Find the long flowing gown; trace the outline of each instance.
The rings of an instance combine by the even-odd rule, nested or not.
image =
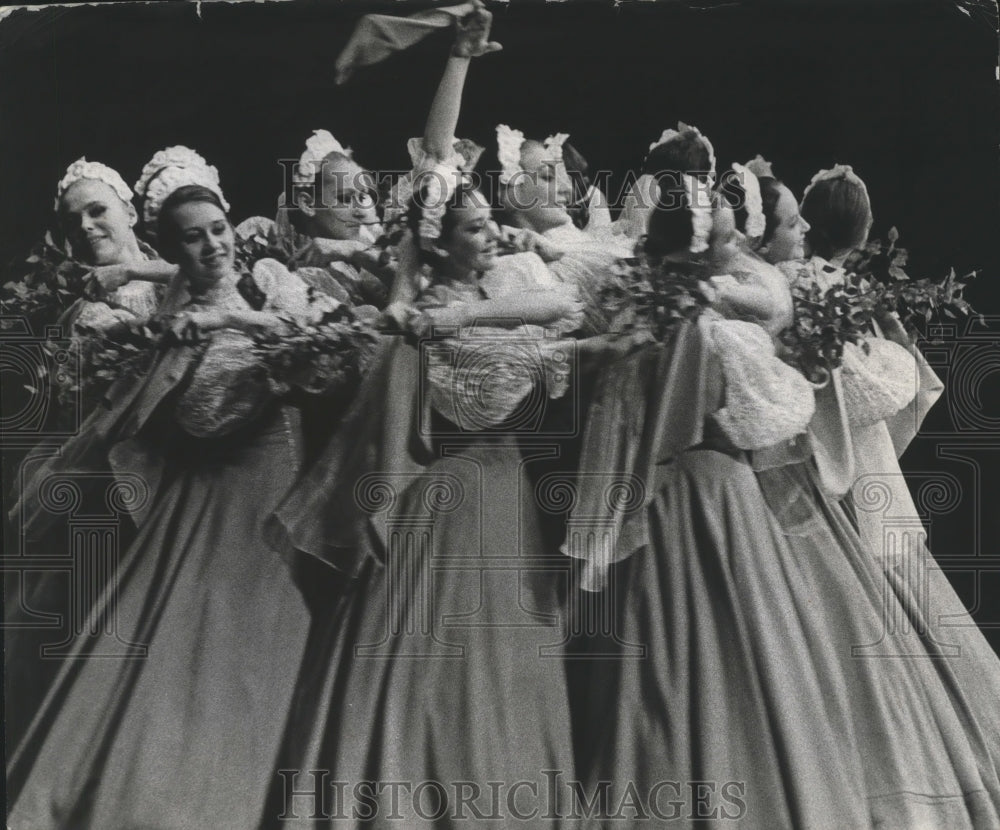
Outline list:
[[[740,341],[717,336],[737,323],[706,316],[696,325],[682,325],[671,346],[656,346],[611,366],[602,379],[587,425],[577,505],[571,513],[567,552],[583,559],[592,588],[606,584],[618,659],[604,659],[588,700],[588,720],[598,725],[584,776],[594,790],[611,781],[593,825],[612,828],[635,815],[625,782],[633,784],[646,815],[673,827],[739,826],[749,828],[994,828],[1000,824],[996,750],[974,715],[983,702],[961,697],[976,694],[930,659],[888,657],[893,637],[883,624],[894,600],[877,562],[864,550],[839,507],[821,495],[806,464],[784,464],[754,472],[756,458],[799,438],[811,418],[788,420],[799,394],[791,381],[784,396],[768,384],[767,344],[751,335]],[[639,498],[612,511],[587,483],[607,469],[633,474]],[[602,529],[607,543],[586,545],[585,517]],[[770,435],[753,433],[771,422],[779,427]]]
[[[994,766],[1000,763],[1000,661],[926,544],[922,524],[898,461],[944,388],[916,345],[905,348],[886,339],[876,323],[872,336],[866,338],[868,353],[850,345],[845,349],[843,369],[836,371],[816,415],[826,426],[821,436],[811,435],[811,445],[829,460],[818,469],[806,465],[800,473],[812,476],[818,497],[842,498],[861,546],[880,568],[884,592],[892,597],[884,625],[897,631],[895,639],[879,646],[882,652],[931,659],[938,668],[959,712],[983,734]],[[782,269],[790,283],[811,284],[826,288],[843,281],[846,272],[816,256],[805,263],[788,263]],[[834,442],[823,439],[832,432],[845,437]]]
[[[6,743],[9,747],[18,745],[57,670],[57,659],[39,659],[42,649],[53,646],[59,638],[47,623],[61,616],[64,620],[76,614],[70,603],[69,575],[65,569],[51,567],[65,547],[70,531],[67,522],[25,522],[20,508],[9,511],[8,562],[47,559],[50,567],[33,571],[29,566],[12,567],[4,572],[5,674],[4,691]],[[136,279],[110,292],[105,301],[95,302],[80,297],[59,317],[58,324],[76,355],[86,340],[77,329],[81,325],[100,333],[124,324],[144,323],[154,314],[164,295],[161,285]],[[88,469],[95,488],[80,487],[76,513],[96,515],[109,512],[104,487],[113,484],[106,452],[96,451],[89,454]],[[47,458],[64,456],[66,450],[43,445],[23,455],[12,449],[3,456],[5,486],[8,473],[28,476]],[[80,434],[93,436],[105,419],[103,405],[78,427]],[[117,545],[127,544],[135,533],[130,519],[124,518],[114,526]],[[154,250],[140,240],[140,251],[147,261],[159,258]],[[76,400],[75,406],[94,406],[93,392]],[[72,404],[66,404],[64,413],[54,413],[54,426],[62,415],[76,416]],[[114,397],[115,390],[104,390],[104,394]],[[18,484],[10,492],[18,492]]]
[[[516,815],[531,815],[527,827],[556,827],[561,823],[551,798],[556,776],[574,777],[566,683],[561,656],[567,564],[544,554],[533,491],[524,475],[521,450],[514,439],[519,408],[551,361],[539,353],[538,332],[480,329],[467,339],[427,341],[419,349],[399,338],[388,339],[339,435],[276,513],[275,530],[285,544],[320,557],[355,579],[324,616],[316,616],[296,708],[278,769],[284,771],[263,824],[268,827],[434,827],[527,826]],[[424,302],[437,305],[482,297],[478,286],[441,285]],[[324,770],[323,781],[302,772]],[[490,274],[493,291],[503,281]]]
[[[197,827],[244,829],[257,822],[276,756],[308,630],[308,615],[295,568],[264,544],[261,524],[291,485],[299,465],[294,412],[270,395],[259,379],[246,335],[225,329],[213,335],[201,359],[187,347],[166,352],[148,376],[119,398],[118,408],[107,414],[113,467],[121,477],[139,476],[151,494],[134,541],[115,565],[106,588],[101,590],[25,737],[9,756],[8,783],[17,794],[9,816],[10,827],[111,830],[179,830]],[[262,266],[254,275],[271,309],[307,316],[306,287],[277,267]],[[248,308],[232,277],[180,306],[189,308]],[[101,657],[93,633],[108,619],[115,619],[119,640],[131,644],[128,653]]]

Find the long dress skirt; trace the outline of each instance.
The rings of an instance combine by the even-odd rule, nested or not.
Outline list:
[[[862,549],[840,511],[815,496],[802,468],[791,467],[759,480],[745,455],[706,432],[706,440],[656,460],[645,484],[651,497],[642,513],[646,542],[611,569],[610,604],[619,640],[642,647],[642,657],[622,657],[592,682],[609,688],[591,696],[590,719],[599,729],[586,778],[593,789],[610,781],[596,826],[613,827],[634,816],[636,795],[653,827],[828,828],[879,828],[883,830],[998,828],[996,772],[981,730],[958,709],[935,660],[886,657],[885,605],[892,602],[877,564]],[[627,422],[630,413],[606,395],[589,429],[613,435],[613,424]],[[630,374],[621,372],[613,382],[624,401],[645,391],[625,388]],[[639,441],[638,432],[630,430],[622,440]]]
[[[383,508],[384,559],[369,557],[332,613],[316,619],[300,682],[299,700],[279,765],[279,796],[264,820],[265,828],[564,827],[555,793],[575,776],[563,655],[563,601],[568,580],[566,562],[544,556],[533,493],[522,468],[520,450],[510,437],[486,437],[444,448],[422,472],[408,477],[379,476],[358,490],[359,502],[374,512]]]
[[[8,817],[11,828],[78,830],[186,830],[211,827],[244,830],[258,823],[285,725],[308,630],[308,614],[291,566],[264,544],[261,523],[291,485],[298,465],[284,413],[277,411],[237,439],[179,439],[171,447],[152,508],[93,613],[102,615],[109,603],[117,603],[118,629],[125,641],[145,647],[142,655],[132,659],[88,659],[88,637],[77,639],[75,659],[66,660],[26,737],[10,758],[9,774],[21,793]]]

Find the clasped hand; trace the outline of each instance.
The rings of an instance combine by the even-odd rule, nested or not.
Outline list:
[[[129,266],[121,264],[96,266],[85,279],[84,292],[84,298],[93,301],[99,301],[104,299],[111,293],[130,281],[131,273]]]
[[[229,315],[222,311],[217,310],[188,311],[177,315],[170,324],[169,329],[172,335],[179,341],[183,343],[191,343],[200,341],[202,334],[210,331],[228,327],[230,323]]]
[[[476,57],[502,50],[501,44],[488,40],[492,22],[492,15],[485,7],[481,0],[475,0],[473,11],[460,20],[456,21],[456,36],[452,51],[453,55],[460,57]]]

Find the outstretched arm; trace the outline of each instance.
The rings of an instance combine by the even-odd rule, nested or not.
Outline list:
[[[478,320],[485,322],[503,319],[512,320],[522,323],[544,325],[573,315],[581,310],[582,304],[561,291],[539,290],[513,296],[479,300],[445,307],[424,309],[425,318],[431,325],[444,326],[468,326]]]
[[[498,51],[502,48],[499,43],[488,41],[493,16],[479,0],[474,1],[474,10],[457,23],[455,41],[428,115],[423,141],[425,152],[441,161],[452,154],[464,86],[471,58]]]
[[[177,272],[177,266],[162,260],[145,260],[137,263],[108,265],[95,267],[88,278],[85,294],[88,298],[96,300],[131,281],[144,281],[165,284],[169,284]]]

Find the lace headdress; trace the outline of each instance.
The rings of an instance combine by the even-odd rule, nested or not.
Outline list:
[[[501,124],[496,127],[496,133],[498,148],[498,158],[501,166],[500,183],[507,184],[524,170],[521,165],[521,149],[526,139],[522,131],[514,129],[505,124]],[[558,133],[545,138],[543,145],[547,153],[546,160],[556,163],[563,161],[563,145],[568,138],[570,134]]]
[[[855,174],[852,167],[848,165],[835,164],[833,168],[821,170],[814,175],[809,184],[805,189],[802,196],[803,202],[807,195],[818,182],[843,179],[852,183],[860,187],[864,194],[866,199],[870,202],[870,200],[867,188],[863,180]]]
[[[308,139],[293,176],[294,184],[311,184],[321,169],[323,160],[332,153],[339,153],[349,158],[352,158],[352,150],[343,146],[328,130],[314,130],[312,136]]]
[[[671,142],[682,136],[687,131],[693,132],[700,140],[704,146],[707,152],[709,160],[709,173],[714,178],[716,170],[716,159],[713,146],[707,137],[696,127],[686,124],[682,122],[678,122],[677,129],[667,129],[663,131],[659,139],[650,144],[649,149],[650,154],[656,148],[660,146]]]
[[[752,173],[759,178],[776,178],[772,168],[772,164],[764,159],[760,154],[756,154],[755,158],[745,163],[743,166]]]
[[[689,209],[692,216],[693,235],[690,242],[689,249],[692,253],[701,253],[708,250],[710,236],[713,225],[712,213],[713,209],[711,194],[699,180],[687,174],[683,174],[682,178]]]
[[[83,156],[68,167],[64,176],[58,183],[54,209],[58,210],[61,199],[68,189],[79,180],[86,179],[100,181],[111,187],[119,198],[126,203],[131,203],[133,193],[119,173],[101,162],[89,161]]]
[[[747,237],[751,239],[757,239],[763,237],[766,229],[766,218],[764,213],[762,195],[759,181],[757,177],[747,166],[736,163],[732,163],[732,170],[736,173],[743,188],[745,201],[744,206],[747,212],[746,225],[744,231]]]
[[[178,145],[159,150],[144,167],[135,187],[136,193],[143,201],[143,215],[148,233],[154,232],[161,207],[170,194],[184,186],[199,185],[215,193],[226,212],[231,209],[220,188],[218,170],[192,149],[182,145]]]

